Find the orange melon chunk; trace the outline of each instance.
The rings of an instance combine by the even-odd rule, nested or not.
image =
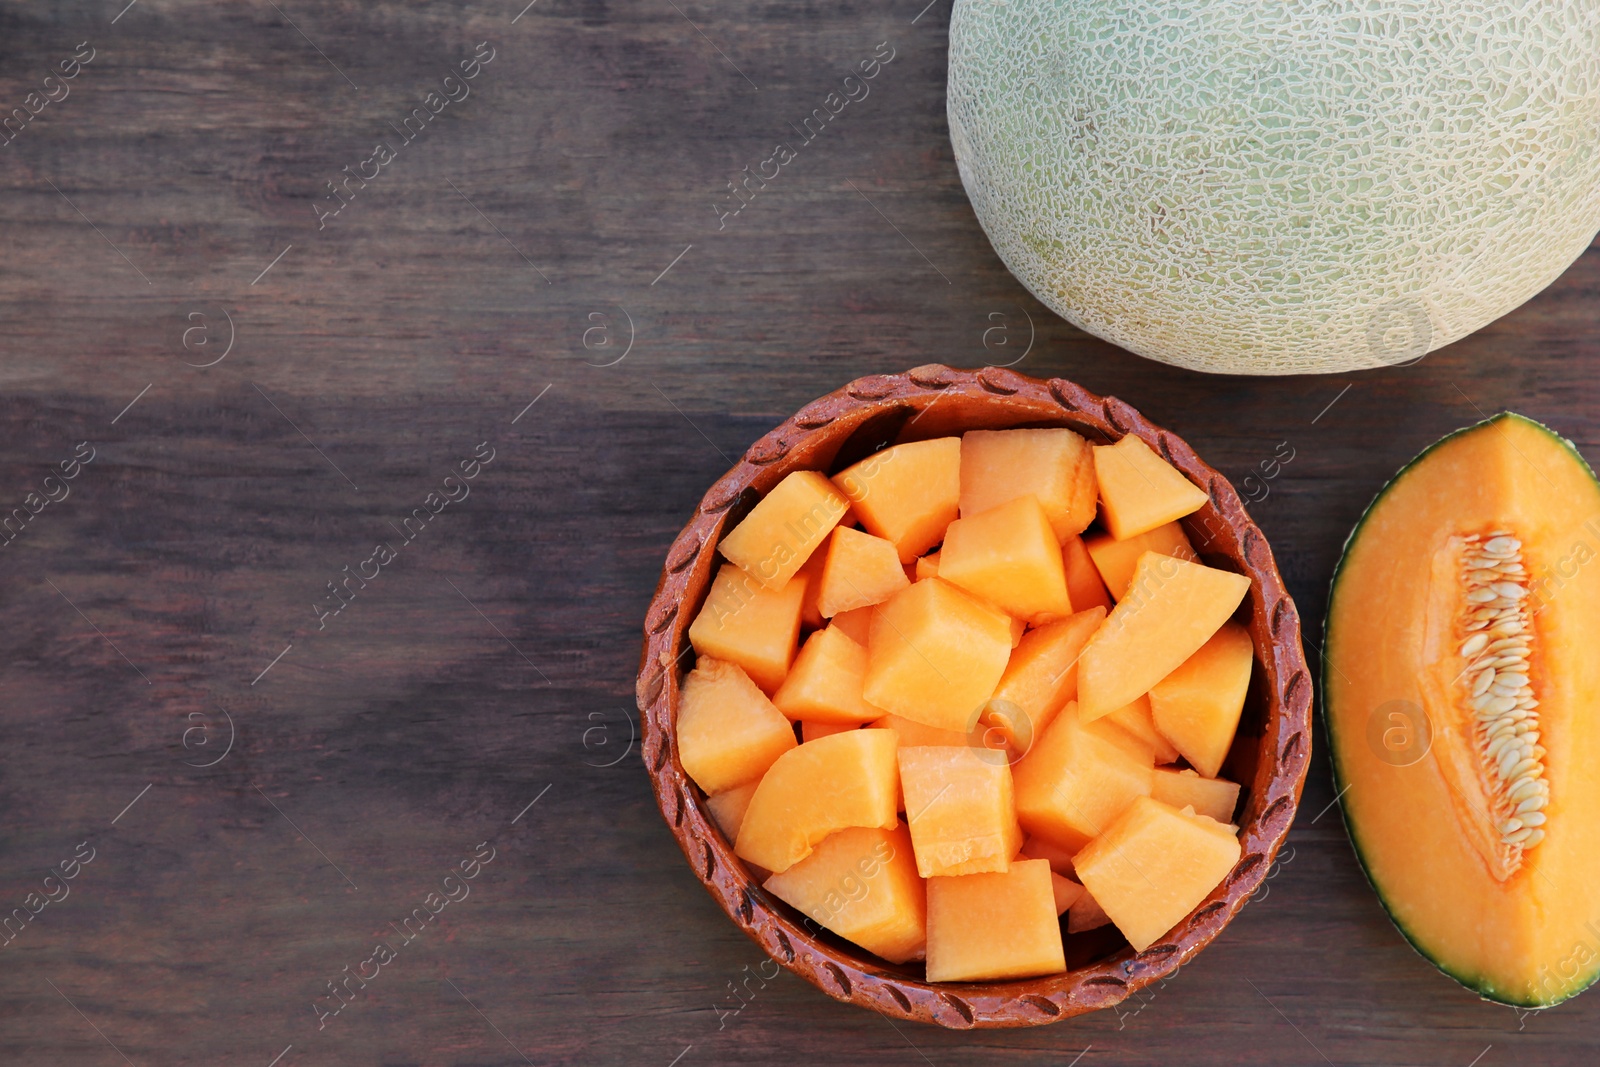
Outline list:
[[[896,732],[899,747],[926,746],[962,746],[967,744],[969,735],[962,732],[937,728],[893,714],[887,714],[869,724],[869,728],[882,728]]]
[[[800,723],[802,743],[808,742],[837,733],[860,728],[858,724],[803,721]]]
[[[1217,776],[1231,746],[1242,711],[1253,666],[1253,644],[1247,628],[1232,622],[1224,624],[1203,646],[1151,689],[1149,697],[1155,726],[1197,771],[1209,778]]]
[[[801,620],[803,626],[812,629],[819,629],[829,621],[822,615],[818,606],[818,597],[821,587],[822,570],[826,560],[827,552],[819,547],[795,575],[795,579],[804,579],[806,583],[801,605]]]
[[[1069,704],[1035,743],[1033,750],[1013,768],[1018,817],[1024,829],[1071,849],[1079,848],[1107,828],[1136,798],[1150,794],[1154,766],[1148,750],[1138,749],[1108,724],[1081,722],[1075,705]]]
[[[844,515],[849,504],[835,486],[820,472],[803,470],[790,473],[767,494],[739,524],[719,544],[719,552],[770,589],[779,589],[798,571]]]
[[[924,556],[918,557],[914,565],[914,580],[918,581],[937,576],[940,557],[940,552],[936,551]]]
[[[869,657],[863,692],[866,701],[889,712],[939,728],[966,732],[1003,674],[1012,648],[1010,618],[980,603],[942,579],[936,578],[915,583],[875,609],[868,648]]]
[[[959,515],[960,438],[950,437],[893,445],[834,475],[833,482],[851,502],[866,531],[894,543],[901,563],[910,563],[942,540],[946,526]]]
[[[1068,933],[1081,933],[1111,924],[1111,920],[1089,892],[1085,889],[1068,909]]]
[[[723,566],[716,574],[705,603],[689,629],[690,642],[698,655],[723,659],[737,664],[769,695],[779,687],[794,657],[798,640],[806,578],[797,576],[779,589],[767,589],[739,567]]]
[[[713,820],[729,842],[735,841],[745,812],[760,780],[753,780],[743,785],[708,796],[705,800]]]
[[[826,837],[807,858],[766,880],[764,888],[824,927],[892,963],[902,963],[921,955],[926,939],[926,890],[913,862],[911,841],[903,824],[890,829],[850,827]]]
[[[926,878],[1005,870],[1024,839],[1016,818],[1010,767],[1002,760],[990,760],[964,745],[945,747],[900,747],[898,755],[901,784],[919,874]]]
[[[1202,777],[1192,769],[1156,768],[1150,797],[1179,810],[1190,806],[1198,814],[1206,816],[1223,824],[1231,823],[1240,792],[1239,784],[1223,780]]]
[[[1005,871],[928,879],[927,885],[928,914],[926,976],[929,982],[974,981],[1024,977],[1058,973],[1066,969],[1049,863],[1042,860],[1019,860]]]
[[[1104,716],[1103,721],[1118,727],[1141,745],[1151,750],[1155,763],[1159,765],[1175,762],[1181,754],[1157,728],[1153,720],[1149,696],[1141,696],[1131,703]]]
[[[787,718],[815,723],[860,724],[881,717],[884,711],[869,704],[862,698],[862,686],[867,664],[867,649],[837,628],[829,626],[812,634],[806,641],[784,681],[773,695],[772,702]]]
[[[683,681],[676,733],[679,757],[686,773],[708,794],[716,794],[761,777],[782,754],[796,747],[792,726],[736,664],[703,657]]]
[[[1105,609],[1096,607],[1038,627],[1026,633],[1012,653],[983,718],[985,723],[997,729],[1014,754],[1024,754],[1076,692],[1077,662],[1079,655],[1105,617]]]
[[[1116,540],[1108,534],[1095,535],[1084,540],[1085,548],[1105,586],[1116,600],[1124,598],[1139,559],[1146,550],[1197,563],[1198,557],[1179,523],[1171,522],[1124,540]]]
[[[1129,591],[1085,648],[1079,662],[1078,701],[1085,719],[1092,720],[1134,701],[1195,653],[1231,616],[1250,588],[1250,580],[1244,576],[1147,551],[1140,559]]]
[[[1075,610],[1080,612],[1096,606],[1104,608],[1108,613],[1114,604],[1082,537],[1072,536],[1064,540],[1062,547],[1063,560],[1069,598]]]
[[[962,438],[960,473],[960,516],[974,516],[1022,496],[1033,495],[1044,509],[1057,542],[1082,532],[1095,518],[1097,488],[1089,443],[1070,429],[1046,428],[967,432]]]
[[[1208,501],[1207,494],[1163,459],[1136,435],[1127,434],[1113,446],[1094,446],[1093,453],[1103,520],[1113,537],[1124,540],[1194,512]]]
[[[1233,831],[1211,819],[1183,812],[1144,796],[1136,801],[1100,838],[1085,848],[1073,861],[1080,881],[1137,951],[1145,951],[1197,907],[1233,868],[1241,856],[1241,846]]]
[[[835,831],[852,826],[892,828],[897,824],[898,775],[895,734],[880,730],[853,730],[806,742],[783,754],[768,768],[748,806],[734,847],[737,856],[779,874],[811,853],[816,844]]]
[[[1019,619],[1036,621],[1045,616],[1063,616],[1071,613],[1060,546],[1036,497],[1021,496],[981,513],[953,521],[946,531],[939,562],[939,576]]]
[[[849,636],[865,648],[869,642],[872,615],[875,607],[864,607],[849,611],[841,612],[832,617],[829,624]]]
[[[1019,853],[1019,858],[1044,859],[1049,863],[1053,872],[1069,876],[1073,873],[1072,858],[1081,845],[1068,848],[1036,835],[1030,835],[1025,840]]]
[[[828,542],[817,606],[824,617],[831,617],[841,612],[879,604],[910,584],[893,544],[886,540],[857,530],[839,527]]]
[[[1052,871],[1051,880],[1057,916],[1066,912],[1084,894],[1084,888],[1079,884]]]

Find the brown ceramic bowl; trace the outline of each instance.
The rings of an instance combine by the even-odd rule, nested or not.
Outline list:
[[[1140,988],[1171,974],[1214,939],[1262,883],[1296,813],[1310,750],[1312,689],[1301,646],[1299,620],[1264,537],[1249,518],[1232,486],[1176,436],[1152,424],[1119,399],[1098,397],[1063,379],[1043,381],[994,367],[968,372],[930,364],[902,374],[862,378],[810,404],[755,443],[735,467],[714,484],[672,546],[645,621],[645,638],[636,690],[642,722],[643,754],[663,814],[694,870],[731,919],[775,960],[830,995],[895,1017],[960,1029],[1038,1025],[1115,1005]],[[794,469],[837,471],[888,443],[959,434],[967,430],[1048,426],[1068,427],[1099,443],[1136,433],[1210,495],[1210,503],[1182,522],[1204,562],[1249,576],[1252,591],[1238,611],[1254,637],[1257,665],[1236,739],[1223,774],[1245,785],[1240,812],[1242,859],[1229,876],[1163,940],[1137,955],[1112,927],[1066,936],[1067,972],[1042,978],[978,983],[928,983],[919,964],[891,965],[818,927],[756,883],[708,814],[703,796],[680,765],[675,733],[682,678],[693,662],[686,630],[702,604],[718,561],[716,544],[760,498]]]

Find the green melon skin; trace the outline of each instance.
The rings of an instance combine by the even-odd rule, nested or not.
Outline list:
[[[1362,873],[1394,927],[1414,950],[1437,969],[1487,1002],[1534,1011],[1554,1007],[1580,994],[1600,980],[1600,943],[1596,944],[1597,958],[1592,969],[1551,990],[1548,997],[1519,998],[1498,984],[1493,976],[1453,968],[1430,954],[1401,922],[1373,876],[1356,821],[1352,819],[1344,801],[1339,802],[1341,819]],[[1600,480],[1573,443],[1542,423],[1511,411],[1501,413],[1443,436],[1404,465],[1377,493],[1345,540],[1330,582],[1327,612],[1324,619],[1324,643],[1319,691],[1325,696],[1330,693],[1331,641],[1329,634],[1341,574],[1352,549],[1361,536],[1366,523],[1384,497],[1434,452],[1457,437],[1513,419],[1541,432],[1562,446],[1598,485]],[[1341,769],[1337,733],[1332,717],[1325,708],[1322,718],[1330,759],[1335,797],[1342,796],[1351,783]]]
[[[1270,374],[1347,371],[1413,361],[1507,313],[1547,286],[1586,249],[1600,226],[1600,5],[1591,0],[1284,0],[956,0],[950,31],[948,117],[957,166],[976,215],[1005,264],[1043,303],[1088,332],[1156,360],[1212,373]]]

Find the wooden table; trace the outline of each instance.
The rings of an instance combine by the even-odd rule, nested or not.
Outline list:
[[[1002,362],[1125,397],[1238,481],[1287,440],[1295,455],[1255,508],[1315,640],[1340,543],[1368,500],[1401,463],[1443,433],[1507,406],[1548,422],[1600,458],[1600,255],[1591,249],[1552,289],[1490,328],[1409,368],[1340,377],[1254,380],[1198,376],[1138,359],[1075,331],[1024,294],[978,229],[952,165],[943,100],[948,5],[625,3],[243,3],[0,5],[0,106],[18,107],[60,61],[93,58],[2,150],[0,505],[16,507],[80,447],[94,458],[0,550],[0,903],[19,908],[84,841],[94,859],[0,951],[0,1061],[9,1064],[906,1064],[1589,1064],[1600,1048],[1600,996],[1531,1017],[1477,1001],[1414,954],[1388,923],[1352,858],[1319,752],[1289,852],[1260,898],[1181,976],[1125,1010],[1029,1031],[951,1033],[901,1025],[830,1000],[785,972],[742,1003],[731,992],[764,959],[703,892],[660,820],[629,736],[641,616],[668,544],[707,485],[772,422],[852,377],[930,362]],[[727,190],[880,43],[893,56],[854,102],[734,216]],[[378,973],[335,1000],[331,979]],[[415,114],[430,91],[459,97]]]

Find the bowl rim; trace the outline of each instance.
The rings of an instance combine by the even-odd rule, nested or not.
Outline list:
[[[1114,1005],[1145,986],[1170,976],[1217,936],[1264,881],[1295,817],[1311,753],[1312,680],[1301,644],[1299,614],[1283,582],[1268,544],[1227,479],[1201,460],[1189,445],[1115,397],[1101,397],[1061,377],[1043,380],[998,367],[964,370],[931,363],[899,374],[863,376],[806,405],[751,445],[735,465],[711,486],[670,548],[646,616],[636,694],[641,721],[641,753],[663,816],[696,874],[731,919],[775,961],[835,998],[875,1010],[887,1016],[959,1029],[1041,1025]],[[995,405],[1025,425],[1060,424],[1111,442],[1134,433],[1207,492],[1210,502],[1197,513],[1211,537],[1204,546],[1207,555],[1224,557],[1251,580],[1249,624],[1267,708],[1247,809],[1240,823],[1241,859],[1225,880],[1160,942],[1136,954],[1128,947],[1082,968],[1039,978],[977,983],[929,983],[894,973],[888,964],[854,955],[809,933],[790,918],[791,908],[764,891],[748,873],[706,811],[676,755],[675,724],[690,617],[679,608],[696,605],[717,562],[717,547],[727,516],[747,490],[765,493],[793,468],[782,461],[877,415],[905,408],[920,414],[951,393]]]

